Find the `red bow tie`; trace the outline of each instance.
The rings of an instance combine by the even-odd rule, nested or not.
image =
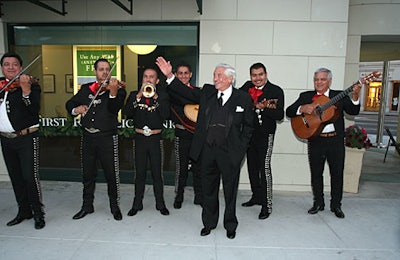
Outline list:
[[[258,99],[263,93],[264,92],[260,89],[255,88],[257,87],[253,87],[248,89],[248,93],[250,94],[252,98],[254,103],[258,103]]]
[[[97,92],[99,88],[99,83],[98,82],[94,82],[93,84],[89,86],[89,88],[93,93],[97,93]]]
[[[314,101],[319,97],[324,95],[322,94],[320,94],[318,93],[314,95],[312,99],[312,101]]]
[[[8,81],[6,80],[1,80],[0,83],[1,88],[0,89],[5,92],[9,91],[9,90],[8,86],[7,88],[3,90],[3,88],[6,84],[7,86]]]

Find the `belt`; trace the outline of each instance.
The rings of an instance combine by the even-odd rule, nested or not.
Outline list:
[[[322,133],[321,132],[320,137],[332,137],[336,136],[336,132],[329,132],[327,133]]]
[[[142,128],[144,129],[135,128],[135,132],[141,134],[143,134],[145,136],[150,136],[156,134],[158,134],[162,132],[162,129],[155,129],[153,130],[147,127]]]
[[[33,133],[39,130],[39,128],[37,127],[31,127],[33,128],[28,128],[20,130],[21,131],[11,132],[0,132],[1,135],[7,138],[15,138],[17,137],[26,135],[30,133]]]
[[[96,133],[100,132],[100,129],[90,128],[86,128],[85,126],[85,130],[88,132],[94,134],[92,133]]]
[[[179,124],[175,124],[175,127],[182,130],[186,130],[186,129],[183,125]]]

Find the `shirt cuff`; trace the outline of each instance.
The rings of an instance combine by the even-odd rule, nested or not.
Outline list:
[[[350,98],[353,104],[355,105],[359,105],[360,103],[360,99],[359,98],[357,99],[359,100],[355,101],[351,98]]]
[[[78,115],[75,111],[75,108],[73,108],[71,112],[71,115],[75,116]]]
[[[171,82],[175,79],[175,75],[174,74],[171,78],[167,78],[166,81],[169,86]]]
[[[302,106],[299,106],[297,110],[296,115],[301,115],[300,108]]]

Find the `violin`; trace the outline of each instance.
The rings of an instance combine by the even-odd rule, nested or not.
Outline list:
[[[21,87],[19,78],[17,79],[16,79],[10,84],[7,87],[8,90],[11,90],[15,88]],[[34,77],[31,76],[29,82],[31,84],[38,84],[39,80],[38,78]],[[8,83],[8,81],[6,81],[5,79],[0,81],[0,89],[3,89]]]
[[[109,84],[109,80],[105,82],[106,85],[101,88],[100,92],[105,91],[110,89]],[[125,88],[126,86],[126,82],[117,80],[118,84],[118,87],[121,88]]]

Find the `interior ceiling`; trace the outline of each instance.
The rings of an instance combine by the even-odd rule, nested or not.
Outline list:
[[[361,36],[360,62],[384,61],[395,60],[400,60],[400,35],[370,35],[366,36]]]

